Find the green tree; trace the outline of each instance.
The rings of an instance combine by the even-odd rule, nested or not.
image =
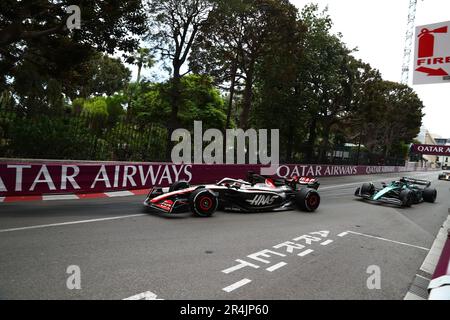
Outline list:
[[[195,75],[188,75],[182,78],[180,86],[181,90],[179,110],[179,118],[180,124],[185,128],[192,128],[194,120],[203,121],[205,128],[223,128],[226,121],[226,117],[224,101],[219,92],[214,86],[211,78],[207,76]],[[150,123],[157,123],[166,126],[166,119],[170,116],[171,110],[171,84],[169,80],[168,82],[161,84],[146,84],[142,86],[141,94],[137,95],[133,103],[135,110],[138,123],[144,127]]]
[[[86,98],[93,96],[99,96],[104,94],[108,96],[111,96],[125,89],[131,77],[131,71],[123,64],[119,58],[114,58],[98,53],[93,56],[93,58],[87,62],[86,75],[87,81],[80,86],[79,92],[79,96]]]
[[[296,41],[295,36],[291,39],[286,37],[288,30],[283,30],[283,27],[294,28],[293,35],[297,32],[296,18],[297,12],[296,8],[286,0],[233,0],[231,1],[217,1],[217,5],[210,15],[195,44],[195,48],[190,64],[199,72],[212,74],[218,83],[230,82],[229,91],[229,100],[227,113],[228,123],[230,122],[232,105],[236,87],[242,87],[242,109],[239,116],[239,126],[247,129],[251,124],[251,117],[255,96],[255,86],[261,73],[257,72],[258,67],[266,53],[272,50],[279,45],[284,46],[284,42]],[[290,52],[286,51],[281,54],[294,55]]]
[[[75,97],[80,86],[88,81],[88,66],[85,62],[89,61],[96,52],[114,53],[117,49],[126,52],[134,51],[138,44],[136,36],[145,33],[145,16],[142,0],[122,1],[87,1],[83,0],[69,1],[50,1],[44,0],[26,1],[3,0],[0,15],[0,90],[7,89],[13,93],[14,98],[20,107],[36,114],[47,112],[51,113],[65,105],[65,96]],[[80,5],[82,18],[81,30],[67,30],[66,23],[69,14],[64,10],[71,5]]]
[[[138,68],[136,83],[140,83],[141,81],[141,75],[142,69],[152,68],[154,66],[155,62],[154,57],[151,53],[150,49],[148,48],[142,47],[138,49],[138,50],[134,55],[127,60],[127,62],[136,65]]]
[[[169,158],[172,144],[171,139],[171,135],[178,125],[178,114],[181,97],[181,80],[183,77],[182,68],[186,62],[199,31],[206,19],[212,7],[210,0],[188,0],[184,1],[172,0],[151,0],[149,4],[149,35],[147,39],[152,42],[154,50],[159,53],[162,59],[170,62],[172,68],[170,101],[171,111],[168,123],[167,157]]]

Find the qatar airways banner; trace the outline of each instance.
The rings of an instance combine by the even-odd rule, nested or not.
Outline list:
[[[248,171],[260,172],[262,166],[258,165],[176,165],[168,163],[98,163],[32,162],[7,162],[0,162],[0,196],[12,196],[81,193],[97,193],[113,191],[146,189],[155,186],[166,187],[176,181],[187,181],[192,184],[214,183],[225,177],[241,179],[246,177]],[[392,173],[423,170],[425,169],[399,167],[308,165],[279,165],[277,172],[277,178],[290,177],[294,176],[319,177],[362,175],[382,173]]]
[[[436,145],[429,145],[416,144],[412,145],[411,150],[412,153],[428,155],[445,156],[450,156],[450,146]]]

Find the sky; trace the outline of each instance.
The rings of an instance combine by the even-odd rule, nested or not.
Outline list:
[[[385,80],[400,82],[406,33],[409,4],[410,0],[302,0],[292,0],[290,1],[300,9],[310,2],[317,3],[321,10],[328,6],[330,16],[334,22],[333,32],[342,34],[344,42],[351,48],[358,48],[359,50],[353,54],[381,72]],[[444,138],[450,138],[450,84],[417,85],[413,87],[425,105],[423,124],[431,133]],[[419,0],[417,5],[416,26],[441,22],[450,21],[450,0]],[[145,70],[144,75],[148,77],[155,76],[156,67],[149,70]],[[134,66],[133,71],[133,77],[137,74]],[[412,75],[411,73],[409,85],[412,85]],[[411,70],[413,69],[412,60],[411,61]]]
[[[351,48],[356,47],[360,50],[353,55],[371,64],[371,66],[380,70],[385,80],[400,82],[402,66],[409,5],[409,0],[318,0],[312,1],[290,0],[300,9],[306,4],[313,2],[319,4],[321,9],[328,7],[330,16],[334,23],[333,33],[342,32],[344,42]],[[423,124],[431,133],[450,139],[450,83],[448,84],[440,84],[418,85],[413,87],[425,105]],[[419,0],[417,5],[416,26],[441,22],[450,21],[450,0]],[[412,75],[411,73],[409,85],[412,85]]]

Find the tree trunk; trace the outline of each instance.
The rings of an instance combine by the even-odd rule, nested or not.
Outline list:
[[[295,129],[293,125],[290,125],[288,130],[289,134],[289,138],[287,140],[286,157],[286,161],[287,163],[291,163],[293,159],[293,146],[294,140],[293,142],[294,133],[294,129]]]
[[[243,108],[242,113],[240,119],[240,127],[246,131],[249,127],[249,121],[250,111],[252,106],[253,94],[253,69],[254,65],[252,64],[249,69],[246,75],[246,82],[244,90],[243,103]]]
[[[141,83],[140,82],[141,77],[142,63],[139,63],[138,66],[137,80],[137,84]]]
[[[168,129],[167,141],[166,150],[166,160],[171,162],[171,155],[173,146],[173,142],[171,141],[172,133],[177,129],[179,124],[178,121],[178,115],[179,107],[181,100],[181,87],[180,89],[181,81],[181,72],[180,74],[181,65],[175,62],[174,61],[173,67],[174,65],[174,70],[172,82],[171,87],[171,114],[167,125]]]
[[[231,79],[230,94],[228,108],[227,113],[227,117],[225,129],[229,129],[231,124],[231,118],[233,102],[235,90],[236,77],[237,69],[237,64],[236,60],[234,60],[231,72]]]
[[[313,114],[309,128],[309,136],[307,144],[306,157],[306,162],[311,163],[313,157],[314,151],[314,146],[317,136],[316,128],[317,126],[317,116]]]
[[[329,148],[329,142],[330,138],[331,124],[326,124],[325,129],[324,127],[323,142],[321,148],[319,157],[319,161],[321,164],[325,164],[326,159],[326,155]]]

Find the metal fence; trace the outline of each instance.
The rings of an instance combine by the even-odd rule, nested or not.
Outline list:
[[[32,115],[20,110],[0,108],[0,157],[8,158],[80,160],[129,161],[168,161],[166,152],[168,131],[166,127],[156,123],[140,122],[128,119],[125,115],[113,117],[109,116],[82,112],[66,111]],[[290,162],[316,164],[359,165],[400,166],[405,165],[405,160],[400,158],[385,158],[356,148],[340,147],[333,147],[325,153],[325,157],[319,157],[319,150],[314,150],[312,157],[307,160],[304,153],[298,153],[292,160],[280,159],[282,162]]]
[[[15,158],[22,158],[95,160],[136,161],[165,161],[165,152],[167,140],[167,129],[161,125],[150,123],[137,123],[133,121],[127,120],[125,116],[121,116],[114,119],[106,115],[67,112],[51,114],[30,115],[25,112],[2,108],[0,112],[0,157]]]

